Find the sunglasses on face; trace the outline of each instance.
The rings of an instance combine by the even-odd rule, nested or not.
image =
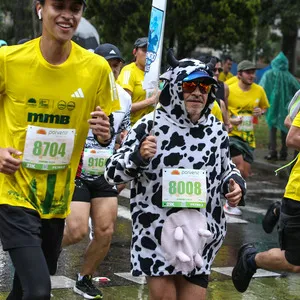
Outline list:
[[[218,71],[220,74],[223,70],[223,68],[214,68],[214,73],[216,73]]]
[[[198,87],[201,93],[204,94],[208,94],[211,88],[211,85],[208,85],[201,82],[193,81],[189,81],[187,82],[183,82],[182,85],[183,92],[187,93],[191,93]]]

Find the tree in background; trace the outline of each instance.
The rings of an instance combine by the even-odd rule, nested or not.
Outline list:
[[[13,1],[9,0],[1,0],[0,5],[0,15],[5,16],[5,20],[0,20],[4,22],[0,26],[1,29],[0,32],[1,35],[0,38],[7,40],[9,45],[17,43],[20,39],[25,38],[32,38],[35,36],[33,30],[32,9],[32,5],[31,1],[25,0],[17,0]],[[11,24],[4,23],[9,19],[11,20]]]
[[[296,64],[295,58],[296,56],[296,47],[298,35],[298,30],[300,26],[300,0],[261,0],[261,7],[260,20],[259,24],[262,26],[271,26],[275,29],[279,29],[282,35],[281,44],[280,50],[286,55],[289,61],[289,68],[291,73],[295,74]],[[273,53],[273,59],[277,53]]]
[[[168,1],[165,30],[165,43],[166,47],[175,47],[177,54],[177,58],[189,56],[195,48],[199,44],[218,49],[228,49],[240,42],[244,44],[244,57],[250,57],[254,50],[254,32],[258,19],[258,12],[260,8],[260,0],[225,0],[221,1],[217,0],[174,0]],[[136,38],[147,35],[152,1],[150,0],[139,1],[133,0],[89,0],[86,15],[99,30],[102,42],[109,42],[117,44],[123,51],[126,57],[132,50],[132,46]]]

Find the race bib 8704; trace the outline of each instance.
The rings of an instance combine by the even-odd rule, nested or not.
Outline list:
[[[28,168],[40,170],[46,170],[50,171],[64,169],[70,162],[74,146],[75,133],[75,129],[65,129],[47,128],[35,126],[28,126],[27,131],[23,159],[22,163],[25,168]]]

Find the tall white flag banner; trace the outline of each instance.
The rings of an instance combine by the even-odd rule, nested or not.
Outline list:
[[[153,0],[149,28],[148,39],[148,43],[145,68],[145,75],[143,85],[143,89],[148,90],[152,90],[158,87],[160,69],[161,65],[161,60],[163,44],[164,28],[165,18],[166,12],[167,0]]]

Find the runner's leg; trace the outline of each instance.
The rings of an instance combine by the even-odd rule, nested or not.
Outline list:
[[[66,219],[66,221],[63,238],[62,243],[63,248],[70,245],[74,244],[80,241],[87,235],[88,231],[88,221],[90,213],[90,208],[91,206],[89,202],[71,201],[71,212]]]
[[[177,296],[177,300],[205,300],[206,298],[207,282],[202,282],[204,283],[206,287],[200,286],[201,282],[199,283],[192,283],[182,276],[177,276],[175,280],[176,284]]]
[[[55,275],[57,268],[57,262],[61,251],[61,247],[64,229],[65,219],[59,219],[55,218],[53,219],[42,219],[41,237],[42,239],[42,248],[49,270],[50,275]]]
[[[171,276],[161,276],[159,277],[149,276],[146,278],[149,291],[149,300],[158,300],[162,299],[167,300],[176,300],[176,295],[175,276],[173,275]]]
[[[50,279],[49,272],[44,254],[41,247],[24,247],[20,248],[16,248],[9,250],[9,253],[13,263],[16,272],[13,285],[13,289],[9,295],[7,299],[10,300],[49,300],[51,297],[51,284]]]
[[[103,198],[96,198],[92,199],[91,204],[91,215],[94,235],[86,250],[84,261],[80,274],[85,275],[94,273],[98,266],[103,260],[107,254],[109,250],[112,237],[114,230],[114,226],[117,216],[117,197],[107,197]]]
[[[245,180],[246,179],[250,176],[249,175],[251,170],[251,165],[247,162],[245,162],[242,155],[240,155],[232,157],[232,160],[235,164],[237,168],[241,173],[241,174]]]

